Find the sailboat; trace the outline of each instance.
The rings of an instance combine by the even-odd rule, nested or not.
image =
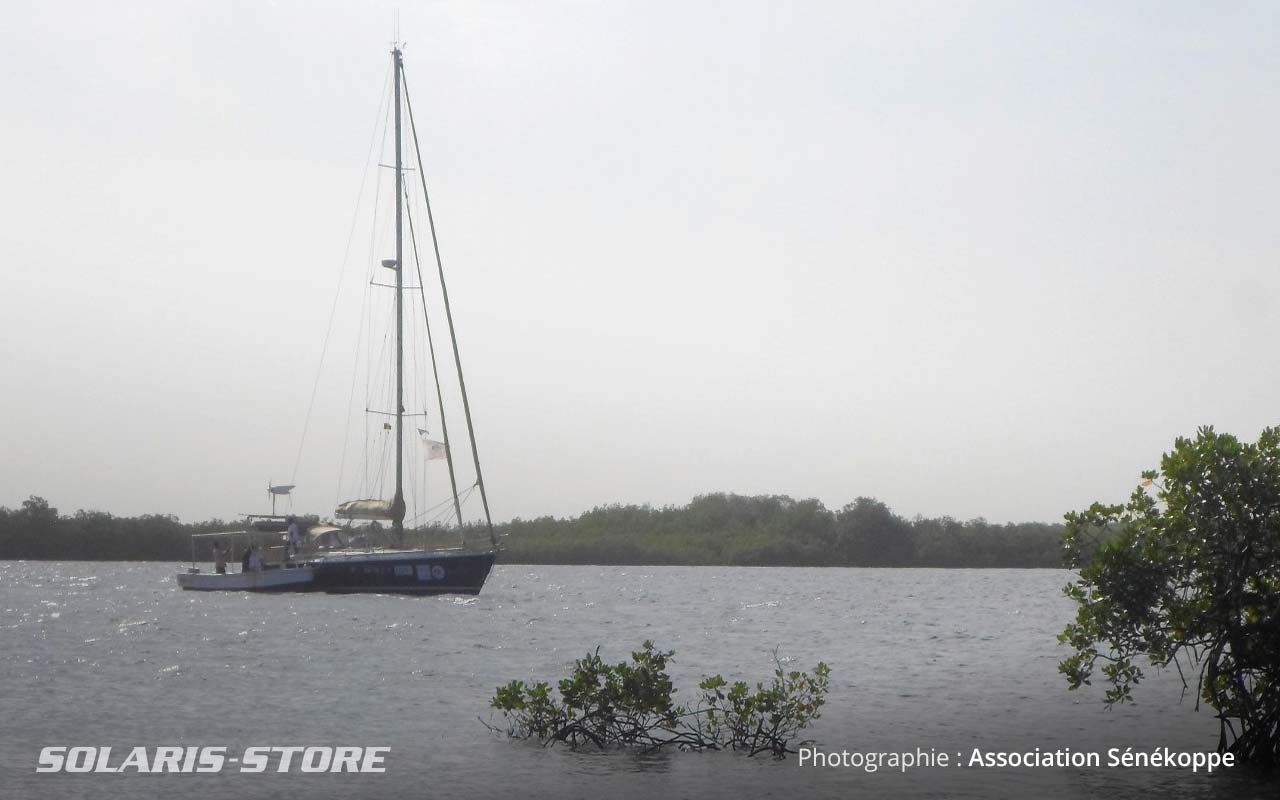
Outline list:
[[[393,48],[395,173],[396,212],[394,258],[381,260],[381,266],[394,272],[394,329],[395,383],[394,410],[382,413],[394,418],[394,492],[389,499],[379,497],[350,500],[339,504],[333,514],[347,526],[321,525],[318,517],[275,514],[275,499],[292,493],[294,485],[269,486],[273,514],[247,515],[245,530],[192,536],[192,566],[175,577],[183,590],[274,591],[319,591],[339,593],[479,594],[496,560],[498,549],[478,454],[450,305],[426,188],[412,111],[404,78],[402,49],[397,45]],[[406,192],[402,108],[406,108],[426,206],[474,468],[489,544],[488,548],[405,548],[405,296],[408,289],[422,287],[420,267],[417,287],[405,287],[404,232]],[[444,442],[428,442],[431,459],[443,457],[448,466],[452,504],[460,530],[464,525],[438,372],[436,390]],[[216,563],[214,572],[202,572],[195,560],[211,547]],[[375,540],[383,522],[390,523],[390,543]],[[430,344],[433,373],[436,365],[434,346]],[[366,523],[364,530],[352,527],[358,522]]]

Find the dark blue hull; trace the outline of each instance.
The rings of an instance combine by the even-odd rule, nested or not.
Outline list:
[[[314,577],[308,589],[334,593],[395,593],[428,595],[441,594],[476,595],[480,592],[496,559],[495,552],[410,551],[326,556],[313,562]]]

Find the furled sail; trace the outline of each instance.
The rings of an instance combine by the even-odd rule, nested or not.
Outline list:
[[[375,499],[349,500],[340,504],[335,511],[335,516],[345,519],[376,520],[394,520],[393,510],[391,501]]]

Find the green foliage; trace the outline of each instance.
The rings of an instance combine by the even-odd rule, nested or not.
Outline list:
[[[863,497],[835,513],[813,499],[799,500],[777,495],[751,497],[727,494],[698,496],[685,507],[609,506],[596,508],[576,518],[516,520],[498,527],[504,549],[503,560],[516,563],[783,566],[1042,567],[1061,567],[1059,544],[1061,526],[1039,523],[997,525],[980,519],[963,522],[948,518],[909,520],[893,513],[885,504]]]
[[[1104,701],[1109,705],[1130,702],[1145,673],[1138,664],[1143,658],[1158,668],[1174,666],[1190,686],[1185,668],[1194,672],[1198,697],[1215,710],[1220,721],[1219,748],[1265,765],[1280,762],[1280,430],[1267,428],[1254,445],[1203,427],[1194,439],[1179,438],[1158,471],[1147,471],[1125,506],[1096,504],[1084,511],[1068,514],[1063,539],[1068,562],[1080,573],[1063,591],[1078,604],[1076,618],[1058,638],[1075,651],[1058,666],[1072,690],[1089,684],[1097,669],[1108,684]]]
[[[680,507],[602,506],[570,519],[515,520],[495,526],[504,550],[502,558],[506,563],[790,566],[1041,567],[1061,566],[1058,541],[1062,526],[1036,523],[997,525],[979,519],[963,522],[949,518],[908,520],[893,513],[884,503],[864,497],[834,513],[815,499],[797,500],[781,495],[751,496],[711,493]],[[34,496],[15,510],[0,507],[0,558],[184,561],[192,557],[190,534],[240,529],[242,525],[219,520],[185,525],[172,516],[117,517],[103,512],[79,511],[67,517]],[[457,529],[431,527],[413,532],[406,541],[430,547],[456,547],[459,541]],[[488,530],[468,526],[466,541],[488,544]],[[210,541],[202,541],[195,555],[196,560],[211,560]]]
[[[174,516],[157,514],[134,517],[120,517],[103,512],[81,510],[72,515],[62,515],[43,498],[32,496],[17,509],[0,508],[0,559],[112,560],[150,560],[183,561],[192,557],[191,534],[242,529],[242,525],[215,520],[184,525]],[[209,541],[201,543],[203,551],[196,554],[198,558],[212,560]]]
[[[547,682],[528,685],[518,680],[497,689],[490,706],[503,712],[510,737],[539,739],[545,744],[564,742],[574,747],[589,743],[600,748],[608,746],[637,746],[650,750],[668,746],[684,749],[743,749],[753,756],[766,751],[781,759],[797,735],[819,717],[829,686],[829,667],[819,662],[812,675],[797,671],[785,671],[779,661],[771,684],[758,683],[753,692],[744,681],[730,684],[719,674],[702,680],[697,701],[690,707],[674,703],[675,690],[665,668],[675,652],[658,650],[652,641],[645,641],[641,649],[632,653],[630,662],[606,664],[596,651],[575,662],[572,674],[558,683],[560,698],[555,699]]]
[[[751,691],[745,682],[736,682],[726,689],[726,681],[719,675],[706,679],[700,684],[700,701],[694,713],[701,718],[701,732],[707,741],[727,744],[735,750],[746,750],[751,756],[766,751],[782,758],[789,750],[787,745],[818,717],[829,687],[829,666],[819,661],[812,675],[798,671],[786,671],[778,662],[770,685],[757,682],[755,692]]]

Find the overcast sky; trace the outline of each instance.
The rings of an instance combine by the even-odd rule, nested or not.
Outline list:
[[[867,494],[906,514],[1049,521],[1095,500],[1120,501],[1176,438],[1206,424],[1249,438],[1280,419],[1280,359],[1276,357],[1280,237],[1280,7],[1273,3],[459,3],[404,3],[398,20],[495,518],[570,515],[604,502],[676,504],[711,490],[816,497],[833,507]],[[186,521],[264,509],[267,480],[297,480],[296,509],[328,514],[337,496],[363,284],[376,257],[366,233],[343,259],[389,62],[395,4],[217,2],[9,4],[0,31],[0,506],[40,494],[64,512],[174,513]],[[300,468],[292,474],[335,291],[341,301]]]

